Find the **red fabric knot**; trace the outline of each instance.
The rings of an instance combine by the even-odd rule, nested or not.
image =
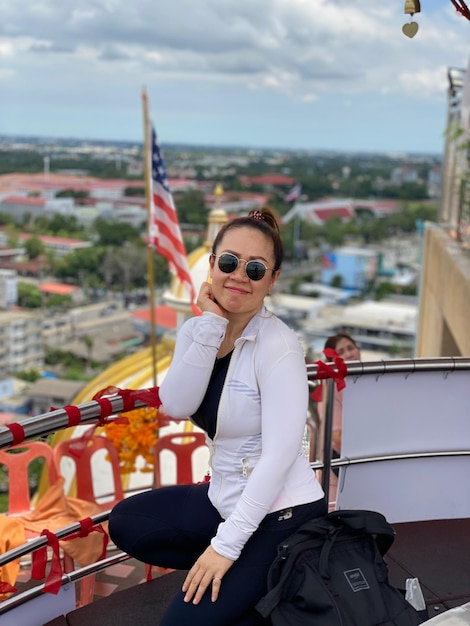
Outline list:
[[[0,581],[0,594],[3,594],[14,593],[18,591],[18,589],[10,584],[10,583],[4,581]]]
[[[159,396],[159,387],[154,387],[146,389],[131,391],[132,396],[137,400],[139,400],[143,402],[147,405],[155,408],[159,408],[162,403]]]
[[[115,396],[121,396],[123,400],[123,412],[130,410],[130,408],[126,408],[126,406],[129,402],[128,398],[129,390],[123,390],[114,386],[109,386],[95,393],[92,399],[98,403],[100,407],[99,425],[103,426],[108,422],[107,418],[112,414],[113,410],[112,404],[109,398]],[[128,423],[127,418],[120,418],[113,419],[113,422],[120,423]]]
[[[346,387],[345,377],[347,374],[347,366],[342,358],[338,354],[336,351],[330,348],[325,348],[323,351],[326,357],[332,359],[336,369],[323,361],[316,361],[317,367],[316,379],[319,380],[331,378],[336,385],[337,391],[340,391]],[[320,383],[316,388],[311,395],[312,401],[321,402],[323,397],[323,385]]]
[[[68,427],[71,427],[79,425],[81,421],[81,413],[80,409],[76,406],[70,405],[62,407],[67,414],[68,418]]]
[[[133,390],[125,389],[120,391],[119,395],[122,397],[123,405],[122,412],[124,413],[130,411],[134,409],[135,405],[133,394]]]
[[[60,558],[59,542],[56,535],[47,529],[45,529],[41,532],[41,536],[47,536],[47,544],[32,553],[32,566],[31,577],[35,580],[39,580],[46,577],[47,551],[48,545],[52,550],[52,557],[50,565],[50,570],[45,582],[44,588],[44,592],[48,593],[57,594],[60,590],[63,571]]]
[[[79,538],[80,537],[86,537],[93,529],[93,520],[89,517],[87,518],[83,518],[85,519],[79,521],[81,529],[78,533]]]
[[[6,424],[5,426],[10,430],[13,436],[13,445],[19,444],[24,441],[25,437],[25,433],[24,429],[20,424],[15,422],[15,423]]]
[[[101,398],[96,400],[100,407],[100,412],[99,423],[102,427],[106,423],[107,419],[112,413],[112,404],[108,398]]]
[[[95,525],[92,519],[89,517],[79,521],[80,526],[80,530],[63,540],[68,541],[73,539],[86,537],[92,532],[98,532],[103,534],[103,540],[102,551],[98,559],[101,560],[105,558],[106,554],[107,547],[109,539],[108,535],[105,530],[101,524]]]
[[[110,386],[98,392],[93,396],[93,400],[100,402],[100,405],[102,409],[102,416],[106,406],[102,403],[104,399],[114,396],[121,396],[123,403],[122,413],[130,411],[135,408],[135,401],[139,400],[148,406],[157,408],[162,404],[159,395],[159,387],[154,387],[146,389],[135,390],[129,389],[122,389],[112,386]],[[111,412],[111,404],[108,399],[109,405],[109,411],[108,416]]]
[[[99,391],[93,396],[92,400],[97,401],[101,399],[101,398],[110,397],[118,395],[120,395],[121,390],[117,387],[113,386],[109,386]]]
[[[108,387],[98,392],[93,396],[93,400],[99,400],[104,397],[121,396],[123,403],[123,407],[122,412],[126,412],[132,410],[134,407],[133,401],[131,395],[131,390],[125,389],[124,390],[114,386],[108,386]]]

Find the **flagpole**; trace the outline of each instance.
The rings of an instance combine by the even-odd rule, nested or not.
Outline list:
[[[154,266],[154,244],[150,239],[152,213],[151,210],[152,194],[151,177],[150,178],[151,166],[150,158],[151,150],[151,146],[149,145],[150,129],[147,94],[144,86],[142,93],[143,113],[144,135],[144,157],[145,191],[148,225],[147,230],[148,235],[147,256],[147,263],[150,321],[150,342],[152,354],[152,364],[153,386],[157,386],[156,336],[155,329],[155,289]]]

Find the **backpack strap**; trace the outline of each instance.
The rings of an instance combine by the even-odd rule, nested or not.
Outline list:
[[[306,537],[301,538],[292,545],[289,537],[284,545],[282,544],[278,546],[278,555],[270,568],[275,567],[279,559],[284,559],[284,565],[281,570],[280,575],[274,586],[270,589],[266,595],[259,600],[255,607],[258,612],[266,619],[282,599],[283,591],[288,580],[292,574],[292,570],[296,561],[297,555],[303,551]],[[283,550],[288,550],[287,556],[283,556]],[[292,537],[298,538],[296,532]]]

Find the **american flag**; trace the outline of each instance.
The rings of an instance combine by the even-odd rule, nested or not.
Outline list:
[[[151,193],[149,231],[150,244],[162,255],[167,259],[171,270],[187,288],[189,292],[193,309],[196,296],[190,273],[189,266],[173,199],[169,186],[166,171],[157,136],[153,126],[151,132]]]

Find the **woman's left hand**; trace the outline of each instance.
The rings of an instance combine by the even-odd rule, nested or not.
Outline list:
[[[197,560],[189,572],[182,586],[182,590],[185,594],[184,601],[187,602],[193,601],[193,604],[198,604],[207,588],[211,585],[211,599],[214,603],[217,600],[221,586],[223,583],[223,577],[233,564],[234,561],[222,556],[209,546]]]

